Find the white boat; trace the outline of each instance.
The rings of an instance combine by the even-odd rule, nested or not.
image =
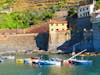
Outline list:
[[[26,58],[25,60],[24,58],[24,64],[32,64],[32,60],[30,58]]]
[[[39,60],[38,63],[40,65],[59,65],[59,67],[62,63],[62,62],[56,59],[53,58],[49,60]]]
[[[69,65],[70,64],[81,65],[87,65],[92,63],[92,60],[81,60],[75,59],[72,59],[68,60]]]
[[[37,64],[40,59],[39,57],[30,57],[32,58],[28,58],[24,59],[24,64]]]
[[[2,59],[15,59],[15,56],[1,56]]]
[[[75,64],[80,65],[85,64],[83,65],[87,64],[91,64],[92,62],[92,60],[82,60],[84,59],[81,60],[75,59],[75,57],[81,54],[86,51],[86,49],[74,55],[68,59],[63,61],[66,62],[69,64]]]
[[[32,64],[36,64],[42,59],[39,57],[31,57],[32,63]]]

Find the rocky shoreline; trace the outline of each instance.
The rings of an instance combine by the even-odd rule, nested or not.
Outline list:
[[[24,55],[22,54],[27,55],[42,54],[60,54],[63,55],[63,54],[63,53],[59,53],[55,52],[55,53],[54,52],[46,51],[40,50],[42,51],[36,50],[38,51],[18,51],[8,52],[7,54],[7,52],[3,54],[1,54],[1,51],[0,54],[3,55]],[[100,56],[100,53],[90,52],[85,52],[85,53],[78,55],[83,57],[92,56]],[[64,54],[64,55],[73,55],[70,53],[66,53],[68,54]]]

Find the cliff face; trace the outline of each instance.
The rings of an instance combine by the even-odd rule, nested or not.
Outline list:
[[[14,2],[12,5],[13,11],[18,11],[31,10],[35,11],[41,8],[49,8],[47,7],[53,4],[56,4],[60,1],[58,0],[17,0],[15,4]]]

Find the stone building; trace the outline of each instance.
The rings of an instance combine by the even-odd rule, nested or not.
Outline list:
[[[83,18],[84,17],[91,16],[94,11],[95,6],[95,2],[96,1],[92,0],[89,2],[80,2],[80,5],[78,6],[77,15],[78,13],[78,18]]]
[[[92,23],[93,29],[93,41],[94,49],[96,52],[100,52],[100,9],[95,12],[95,17]]]
[[[67,26],[68,26],[68,25],[67,21],[63,21],[51,20],[49,24],[49,50],[55,50],[53,49],[57,50],[55,49],[66,41],[69,40],[70,40],[71,36],[71,33]]]

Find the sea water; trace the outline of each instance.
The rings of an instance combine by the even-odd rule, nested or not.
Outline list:
[[[95,56],[89,57],[90,56],[86,57],[85,58],[85,59],[92,60],[93,60],[93,63],[90,65],[72,65],[64,64],[61,66],[44,66],[32,65],[34,66],[27,64],[16,64],[15,60],[6,60],[2,63],[0,65],[0,75],[100,75],[100,56]],[[42,59],[43,58],[46,58],[47,59],[51,57],[56,57],[64,59],[65,59],[69,58],[65,55],[59,54],[61,55],[43,55]],[[26,55],[22,56],[16,56],[16,58],[20,58],[29,57]]]

